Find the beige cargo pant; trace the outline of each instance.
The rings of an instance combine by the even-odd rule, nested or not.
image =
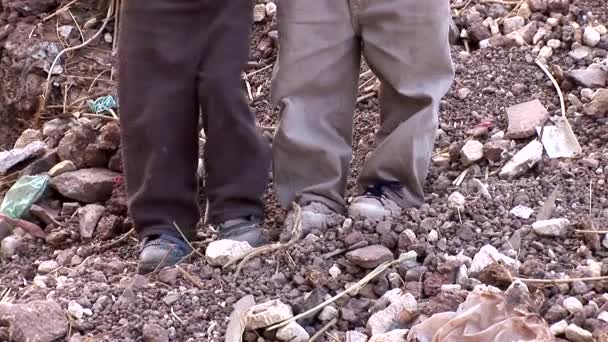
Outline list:
[[[422,185],[427,175],[438,122],[438,112],[440,100],[452,83],[454,75],[448,38],[450,18],[449,0],[280,0],[278,7],[279,57],[273,84],[273,100],[280,108],[280,123],[273,145],[273,171],[275,188],[280,202],[285,208],[293,201],[305,204],[314,201],[322,202],[337,212],[343,212],[348,171],[352,156],[353,116],[356,104],[361,54],[382,83],[379,100],[381,126],[375,139],[375,149],[366,161],[359,178],[361,188],[381,182],[400,182],[403,186],[403,199],[399,205],[404,207],[419,206],[424,200]]]

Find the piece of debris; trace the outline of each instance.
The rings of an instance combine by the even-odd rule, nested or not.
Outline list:
[[[24,304],[0,303],[0,320],[3,324],[8,326],[8,330],[12,341],[19,342],[28,342],[32,341],[41,342],[52,342],[62,338],[68,333],[68,323],[63,310],[60,305],[53,301],[41,300],[37,300]]]
[[[302,326],[296,322],[292,322],[287,325],[277,330],[276,338],[281,341],[298,342],[305,342],[309,340],[310,336],[306,330]]]
[[[49,176],[42,175],[37,176],[23,176],[13,185],[5,195],[0,206],[0,213],[14,219],[19,219],[28,212],[31,207],[44,193],[50,180]]]
[[[88,169],[83,169],[71,172],[67,172],[53,178],[51,184],[59,193],[68,198],[86,203],[90,203],[105,202],[111,196],[115,183],[115,181],[119,174],[102,168],[92,168]]]
[[[461,160],[463,165],[467,166],[476,162],[483,158],[483,144],[476,140],[469,140],[462,148],[460,152]]]
[[[559,218],[557,219],[553,219],[538,221],[532,224],[532,228],[535,233],[541,236],[552,237],[560,237],[566,235],[566,229],[570,224],[570,220],[563,218]]]
[[[543,149],[542,143],[537,140],[533,140],[515,155],[512,159],[507,162],[499,172],[499,176],[502,178],[511,179],[521,174],[529,169],[542,159]]]
[[[384,246],[380,245],[373,245],[371,246],[363,247],[350,252],[345,255],[347,259],[356,265],[363,268],[367,269],[371,269],[375,268],[381,264],[385,262],[391,261],[394,259],[393,254],[389,249]]]
[[[549,118],[549,114],[547,110],[538,99],[536,99],[531,101],[512,106],[506,109],[508,118],[508,122],[507,137],[514,139],[522,139],[534,136],[536,132],[535,130],[537,126],[542,126],[545,121]]]
[[[480,250],[474,257],[469,270],[469,275],[475,274],[480,272],[488,266],[493,263],[497,262],[501,262],[511,269],[517,270],[519,268],[520,262],[501,253],[497,249],[491,245],[484,245]]]
[[[4,175],[9,170],[13,167],[22,162],[31,158],[36,157],[41,155],[45,152],[46,148],[46,144],[40,141],[35,141],[22,148],[18,148],[7,151],[0,152],[0,176]]]
[[[99,221],[105,212],[106,210],[104,206],[97,204],[90,204],[83,207],[78,210],[79,222],[79,228],[81,239],[84,241],[90,241],[96,228]]]
[[[232,260],[235,260],[242,257],[254,249],[247,241],[239,241],[224,239],[221,240],[213,241],[208,246],[206,250],[206,258],[208,263],[213,266],[223,266]]]
[[[273,300],[268,302],[262,303],[254,306],[245,311],[243,315],[245,317],[246,327],[252,330],[269,327],[270,326],[281,322],[293,317],[293,313],[291,307],[283,303],[279,300]]]
[[[534,210],[526,206],[520,205],[517,206],[511,209],[510,213],[515,216],[524,219],[529,219],[530,217],[534,212]]]
[[[497,288],[491,286],[479,285],[469,294],[465,302],[461,304],[456,312],[446,312],[436,314],[412,328],[408,335],[408,340],[445,342],[460,341],[467,339],[478,341],[493,341],[505,339],[511,341],[553,341],[553,335],[544,320],[534,313],[526,312],[519,307],[508,302],[506,296]]]

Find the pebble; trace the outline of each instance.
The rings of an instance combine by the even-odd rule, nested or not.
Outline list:
[[[281,341],[298,342],[305,342],[309,340],[310,336],[306,330],[302,326],[296,322],[292,322],[287,325],[277,330],[276,338]]]
[[[604,311],[602,312],[598,315],[598,319],[607,323],[608,323],[608,311]]]
[[[387,248],[381,245],[373,245],[357,249],[346,254],[346,258],[357,266],[368,269],[372,269],[376,267],[385,262],[394,260],[393,253]]]
[[[248,242],[244,241],[224,240],[211,241],[206,250],[206,258],[208,263],[213,266],[223,266],[235,258],[239,258],[250,252],[253,248]]]
[[[542,47],[539,52],[539,58],[541,58],[545,60],[548,60],[553,54],[553,50],[551,47],[547,46],[543,47]]]
[[[537,140],[533,140],[519,151],[515,155],[512,159],[507,162],[499,172],[499,176],[502,178],[511,179],[530,169],[533,166],[542,159],[543,151],[544,148],[541,142]]]
[[[554,336],[556,336],[564,334],[568,325],[567,321],[566,320],[562,320],[558,322],[553,324],[550,326],[550,330]]]
[[[567,309],[571,314],[575,314],[579,312],[583,311],[583,305],[580,300],[575,297],[569,297],[563,300],[563,307]]]
[[[84,315],[84,308],[77,302],[73,300],[68,303],[68,312],[70,316],[78,320],[82,318]]]
[[[512,269],[519,269],[520,262],[503,254],[499,252],[496,248],[491,245],[484,245],[480,250],[474,257],[468,272],[471,274],[479,273],[489,265],[495,262],[502,262]]]
[[[254,330],[256,329],[265,328],[290,318],[293,317],[292,308],[279,300],[274,300],[256,305],[248,309],[245,315],[247,328]]]
[[[171,285],[175,284],[176,281],[178,276],[179,272],[176,268],[167,268],[162,270],[161,270],[158,275],[158,279],[163,283]]]
[[[457,95],[459,99],[463,100],[467,98],[471,93],[472,91],[468,88],[464,87],[466,88],[462,88],[457,91]]]
[[[466,166],[470,165],[482,159],[484,154],[483,151],[483,144],[476,140],[469,140],[462,148],[460,152],[461,159],[462,163]]]
[[[335,306],[329,305],[324,308],[323,309],[319,315],[319,320],[323,321],[324,322],[329,321],[337,317],[339,312],[337,311],[339,310],[334,307]]]
[[[587,46],[594,47],[600,42],[601,38],[600,33],[594,28],[590,26],[587,26],[584,31],[583,36],[583,41]]]
[[[105,207],[99,204],[90,204],[83,207],[78,210],[80,236],[83,241],[88,241],[92,239],[96,227],[99,221],[106,211]]]
[[[367,323],[367,328],[373,336],[386,333],[395,328],[394,322],[398,322],[401,316],[406,313],[413,315],[417,312],[417,302],[414,296],[409,293],[405,293],[400,289],[394,289],[384,294],[382,299],[387,301],[391,304],[384,309],[373,314],[369,319]]]
[[[342,272],[339,267],[335,264],[328,270],[328,272],[332,278],[336,279],[340,276]]]
[[[407,329],[396,329],[389,332],[383,334],[377,335],[372,336],[372,338],[368,341],[371,342],[406,342],[406,337],[409,330]]]
[[[368,339],[367,335],[357,331],[348,331],[345,338],[345,342],[366,342],[369,340]]]
[[[265,6],[266,15],[270,18],[274,17],[276,15],[277,11],[277,5],[273,2],[268,2]]]
[[[18,236],[14,235],[11,235],[4,238],[0,243],[0,256],[7,258],[11,257],[16,254],[19,249],[23,244],[23,240]]]
[[[147,323],[149,324],[144,324],[142,332],[144,342],[169,342],[169,335],[167,330],[158,325],[154,323]]]
[[[559,49],[561,46],[561,41],[557,39],[549,39],[551,40],[547,41],[547,46],[553,49]]]
[[[256,22],[256,23],[264,21],[264,20],[266,16],[266,5],[262,4],[258,4],[254,6],[253,14],[254,22]]]
[[[517,205],[517,206],[512,209],[511,209],[510,213],[515,216],[524,219],[529,219],[530,217],[534,212],[534,210],[526,206],[521,205]]]
[[[430,242],[436,242],[439,238],[438,233],[437,231],[433,229],[427,235],[427,241]]]
[[[49,176],[54,177],[64,173],[74,171],[77,169],[75,164],[72,161],[68,160],[64,160],[57,164],[48,172]]]
[[[565,334],[566,338],[572,342],[593,342],[594,340],[592,333],[586,330],[585,330],[574,324],[570,324],[565,330]]]
[[[52,272],[60,267],[59,263],[53,260],[50,260],[46,261],[42,261],[38,267],[38,273],[43,274],[48,274]]]
[[[463,209],[465,204],[466,204],[466,197],[459,192],[457,191],[449,195],[448,200],[448,207],[452,208],[453,209]]]
[[[534,232],[538,235],[548,237],[560,237],[565,236],[566,232],[566,228],[570,225],[570,220],[563,218],[557,218],[559,219],[554,219],[538,221],[532,224],[532,228]]]

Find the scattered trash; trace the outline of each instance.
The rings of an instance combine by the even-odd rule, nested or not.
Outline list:
[[[20,178],[9,190],[6,194],[0,206],[0,213],[4,214],[13,219],[20,219],[43,194],[49,184],[50,178],[45,175],[41,175],[37,176],[25,176]]]
[[[470,293],[465,302],[461,304],[456,312],[447,312],[436,314],[411,329],[408,335],[408,340],[415,340],[421,342],[450,342],[475,341],[553,341],[554,337],[545,321],[538,315],[526,312],[508,302],[507,297],[497,288],[491,286],[479,285]]]
[[[88,103],[89,109],[96,114],[107,112],[111,113],[116,119],[117,116],[113,109],[117,108],[118,104],[114,96],[110,95],[106,96],[100,97],[94,100],[89,100]]]
[[[4,175],[10,169],[20,163],[33,157],[39,156],[45,152],[46,146],[43,142],[39,141],[35,141],[22,148],[16,148],[8,151],[4,151],[0,152],[0,175]]]

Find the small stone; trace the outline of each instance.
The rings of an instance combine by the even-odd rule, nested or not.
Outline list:
[[[530,169],[533,166],[542,159],[543,149],[542,143],[537,140],[533,140],[521,150],[510,160],[506,163],[500,171],[498,175],[502,178],[511,179]]]
[[[68,160],[64,160],[56,165],[52,168],[50,170],[48,174],[52,177],[58,176],[61,174],[68,172],[74,171],[77,169],[75,164],[72,162]]]
[[[534,210],[526,206],[520,205],[519,205],[511,209],[510,213],[515,216],[524,219],[529,219],[530,217],[534,212]]]
[[[281,341],[298,342],[305,342],[309,340],[310,336],[306,330],[300,325],[296,322],[292,322],[287,325],[277,330],[276,338]]]
[[[567,72],[567,76],[572,79],[578,84],[584,87],[591,88],[601,88],[605,86],[608,81],[608,72],[600,69],[592,69],[582,69],[572,70]]]
[[[345,342],[366,342],[369,340],[368,339],[367,335],[357,331],[348,331],[346,334]]]
[[[525,18],[524,18],[520,16],[514,16],[509,18],[505,18],[503,22],[503,32],[505,35],[515,31],[523,27],[524,27],[525,23]]]
[[[483,144],[476,140],[469,140],[462,148],[460,152],[461,160],[464,165],[467,166],[476,162],[482,159],[484,154],[483,151]]]
[[[266,6],[263,4],[258,4],[254,6],[253,14],[254,22],[256,22],[256,23],[264,21],[264,20],[266,16]]]
[[[568,324],[566,320],[562,320],[558,322],[553,324],[550,326],[550,330],[554,336],[557,336],[562,335],[565,333],[566,329],[568,326]]]
[[[448,198],[448,207],[452,209],[463,209],[466,203],[466,198],[460,192],[456,191],[451,194]]]
[[[0,245],[0,256],[5,258],[9,258],[16,254],[19,249],[23,244],[23,240],[18,236],[14,235],[10,235],[1,240]]]
[[[179,301],[181,299],[181,295],[178,293],[170,293],[166,295],[162,300],[166,305],[170,306],[175,303]]]
[[[17,149],[24,148],[28,145],[35,142],[39,142],[43,140],[42,133],[38,130],[30,129],[26,129],[17,140],[14,145],[14,148]]]
[[[455,279],[457,284],[464,285],[468,283],[469,279],[467,266],[463,264],[463,265],[460,266],[456,274],[456,279]]]
[[[387,248],[381,245],[373,245],[371,246],[363,247],[347,253],[346,258],[357,266],[368,269],[372,269],[376,267],[385,262],[393,260],[393,253]]]
[[[244,316],[246,319],[246,327],[253,330],[256,329],[265,328],[290,318],[294,316],[291,307],[283,303],[279,300],[273,300],[271,301],[256,305],[247,310]]]
[[[527,2],[523,2],[518,10],[517,15],[526,19],[530,18],[530,17],[532,14],[531,8]]]
[[[266,15],[270,18],[274,17],[276,15],[277,11],[277,5],[273,2],[268,2],[265,6]]]
[[[579,61],[584,59],[588,57],[592,54],[592,49],[586,46],[577,46],[570,51],[568,55],[576,61]]]
[[[438,233],[437,231],[433,229],[427,235],[427,241],[433,243],[431,242],[436,242],[439,238]]]
[[[82,240],[85,241],[91,240],[96,227],[99,221],[105,212],[106,210],[104,206],[97,204],[91,204],[83,207],[78,210],[80,235]]]
[[[536,127],[541,126],[549,118],[549,113],[539,100],[536,99],[531,101],[512,106],[506,109],[508,118],[508,122],[507,136],[513,139],[523,139],[536,135]]]
[[[601,36],[599,32],[594,28],[590,26],[587,26],[584,31],[583,36],[583,41],[587,46],[594,47],[600,42],[601,38]]]
[[[598,89],[591,98],[591,102],[584,106],[585,113],[588,115],[602,117],[608,115],[608,89]]]
[[[533,21],[525,26],[517,30],[506,35],[506,39],[511,45],[522,46],[532,43],[534,37],[538,30],[537,22]]]
[[[406,342],[406,337],[409,330],[407,329],[396,329],[389,332],[383,334],[372,336],[372,338],[368,341],[371,342]]]
[[[463,100],[467,98],[472,91],[468,88],[465,87],[458,90],[457,95],[459,99]]]
[[[565,334],[566,338],[572,342],[593,342],[594,340],[592,333],[586,330],[585,330],[574,324],[570,324],[565,330]]]
[[[68,39],[68,38],[73,30],[74,30],[74,26],[70,25],[61,25],[63,26],[59,26],[57,30],[60,36],[64,38],[64,39]]]
[[[214,241],[209,244],[206,250],[206,258],[208,263],[213,266],[223,266],[233,259],[242,257],[252,250],[254,249],[248,242],[244,241],[227,240],[222,240]]]
[[[373,336],[386,333],[399,327],[399,325],[394,323],[399,322],[401,315],[407,313],[410,315],[414,315],[417,311],[417,302],[414,296],[409,293],[405,293],[400,289],[394,289],[383,295],[382,299],[387,301],[391,304],[384,309],[373,314],[369,319],[367,324],[367,328]]]
[[[493,263],[498,262],[502,262],[507,266],[513,269],[518,270],[520,263],[516,260],[505,255],[500,253],[496,248],[491,245],[484,245],[480,250],[474,257],[469,270],[469,274],[475,274],[480,272],[488,266]]]
[[[53,178],[51,184],[59,193],[68,198],[86,203],[91,203],[104,202],[110,198],[114,187],[115,181],[119,174],[105,169],[96,168],[90,169],[83,169],[71,172],[67,172]]]
[[[575,297],[569,297],[563,300],[563,307],[567,309],[571,314],[575,314],[583,311],[583,305],[580,300],[579,300]]]
[[[541,49],[539,52],[539,58],[541,58],[545,60],[548,60],[553,54],[553,49],[550,47],[546,46],[542,48]]]
[[[342,272],[338,266],[334,264],[328,271],[328,272],[332,278],[336,279],[340,276]]]
[[[59,263],[53,260],[50,260],[46,261],[42,261],[38,267],[38,273],[41,274],[48,274],[54,271],[60,267]]]
[[[172,285],[176,282],[179,272],[176,268],[168,268],[161,270],[158,275],[158,280],[166,284]]]
[[[167,330],[156,324],[152,323],[147,323],[149,324],[144,324],[142,332],[144,342],[169,342],[169,335]]]
[[[537,235],[549,237],[560,237],[566,235],[566,229],[570,224],[570,220],[563,218],[557,218],[559,219],[554,219],[538,221],[532,224],[532,229]]]
[[[337,317],[339,312],[338,311],[334,306],[330,305],[328,305],[323,309],[319,315],[319,320],[326,322],[331,320]]]
[[[77,320],[83,318],[84,314],[84,308],[77,302],[73,300],[68,303],[68,312],[70,316]]]
[[[559,49],[561,46],[561,41],[557,39],[549,39],[551,40],[547,41],[547,46],[553,49]]]
[[[608,323],[608,311],[603,311],[598,315],[598,319],[607,323]]]
[[[509,140],[498,139],[500,140],[492,140],[486,143],[483,149],[484,153],[484,157],[490,161],[494,162],[498,162],[505,159],[507,157],[508,153],[513,147],[513,142]]]

